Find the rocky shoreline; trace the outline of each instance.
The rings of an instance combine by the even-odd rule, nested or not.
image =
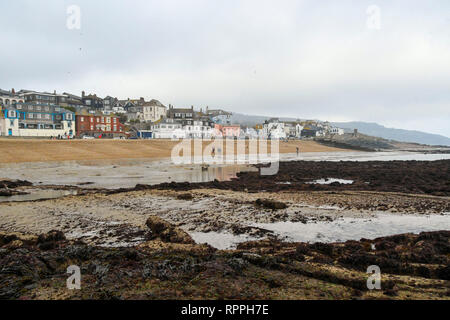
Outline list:
[[[381,213],[397,216],[437,216],[450,212],[450,160],[426,162],[406,161],[380,162],[280,162],[280,171],[276,176],[264,177],[255,172],[245,172],[233,181],[202,183],[169,183],[118,189],[89,189],[82,186],[33,186],[26,181],[0,181],[0,186],[13,192],[26,192],[34,188],[73,190],[76,194],[60,198],[35,201],[0,203],[0,299],[450,299],[450,231],[446,230],[325,243],[318,240],[313,243],[286,241],[272,231],[257,225],[277,223],[299,223],[308,226],[331,223],[340,219],[360,219],[369,221]],[[239,243],[235,249],[219,250],[209,245],[195,243],[192,234],[218,232],[258,239]],[[66,268],[71,265],[79,265],[82,273],[82,290],[71,291],[66,288]],[[367,269],[369,265],[378,265],[382,272],[382,290],[367,290]],[[310,182],[321,179],[326,183],[329,178],[350,180],[354,183],[314,184]]]
[[[366,191],[397,192],[415,194],[424,194],[448,197],[450,193],[450,160],[439,160],[437,161],[368,161],[364,162],[346,161],[335,162],[331,161],[300,161],[280,162],[278,174],[271,176],[263,176],[258,172],[243,172],[238,174],[238,179],[220,182],[216,181],[196,184],[182,183],[169,183],[152,186],[152,188],[178,190],[185,190],[201,188],[211,188],[253,192],[307,191]],[[328,184],[318,184],[313,182],[320,179],[326,180],[330,178],[352,180],[350,184],[335,182]],[[142,189],[146,187],[140,185],[135,189]],[[256,165],[260,168],[264,165]]]
[[[285,243],[274,240],[242,243],[236,250],[228,251],[217,250],[207,245],[196,245],[185,235],[167,238],[162,234],[180,234],[178,229],[162,221],[149,223],[150,234],[157,237],[134,248],[105,248],[88,245],[80,241],[68,241],[62,232],[54,231],[38,236],[0,233],[0,299],[210,299],[450,299],[450,231],[429,232],[416,235],[406,234],[376,239],[327,244]],[[378,265],[382,271],[381,290],[368,290],[366,268],[371,265]],[[81,290],[70,290],[66,289],[67,268],[72,265],[79,266],[81,271]]]

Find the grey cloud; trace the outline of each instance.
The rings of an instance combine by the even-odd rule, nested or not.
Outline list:
[[[450,19],[444,14],[450,10],[449,1],[376,1],[382,11],[382,30],[372,31],[366,29],[366,9],[373,1],[280,1],[119,1],[96,1],[18,0],[0,2],[0,11],[4,13],[0,22],[3,48],[0,52],[0,88],[25,88],[79,92],[83,90],[122,97],[143,96],[178,105],[219,106],[234,111],[266,115],[320,118],[332,120],[359,120],[398,124],[408,129],[424,129],[450,136]],[[67,30],[66,25],[66,7],[73,4],[79,5],[82,11],[82,30]]]

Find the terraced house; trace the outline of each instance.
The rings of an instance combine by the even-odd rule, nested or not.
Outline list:
[[[75,114],[59,106],[24,103],[17,103],[14,105],[3,106],[0,113],[0,135],[4,136],[27,137],[71,137],[75,135]]]
[[[12,91],[8,91],[0,89],[0,106],[7,106],[16,104],[18,102],[24,102],[23,96],[22,96],[17,95],[14,89],[10,90]]]
[[[115,116],[109,116],[99,113],[94,115],[85,113],[87,114],[80,114],[76,115],[76,126],[77,136],[89,136],[97,138],[106,138],[125,137],[124,129],[124,125],[119,122],[119,118]]]

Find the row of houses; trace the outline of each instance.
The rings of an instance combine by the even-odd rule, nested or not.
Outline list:
[[[138,137],[163,139],[172,138],[210,138],[219,134],[239,136],[241,127],[229,125],[231,113],[221,110],[210,110],[207,106],[205,110],[195,111],[193,107],[189,108],[175,108],[169,104],[169,109],[157,100],[147,101],[143,98],[137,99],[118,100],[109,96],[103,99],[94,94],[86,95],[83,91],[81,97],[67,93],[62,94],[22,90],[16,93],[13,88],[11,91],[0,90],[0,135],[5,136],[28,137],[113,137],[129,135],[123,123],[128,123],[131,128],[138,127],[134,130]]]
[[[239,137],[241,133],[240,126],[231,124],[231,113],[221,110],[210,110],[208,107],[204,110],[196,111],[192,105],[191,108],[175,108],[170,104],[166,114],[159,120],[154,122],[144,130],[137,130],[139,137],[143,137],[159,139],[171,139],[190,138],[195,139],[200,138],[207,139],[220,136],[225,137]]]
[[[0,90],[0,135],[7,136],[31,137],[35,136],[48,137],[97,137],[109,138],[130,136],[140,138],[166,139],[227,137],[238,138],[263,138],[286,139],[293,138],[297,139],[344,133],[342,129],[335,128],[325,122],[313,121],[281,121],[275,118],[266,121],[262,124],[251,127],[244,127],[232,123],[232,113],[219,109],[204,108],[196,111],[193,106],[189,108],[176,108],[171,105],[167,107],[155,99],[146,102],[145,98],[121,100],[108,96],[102,99],[95,94],[86,95],[84,91],[78,96],[68,93],[52,93],[23,90],[17,92],[13,89],[9,91]]]
[[[85,114],[78,114],[60,106],[43,104],[34,104],[23,102],[16,102],[16,103],[0,107],[0,135],[12,137],[56,137],[73,138],[76,136],[86,136],[111,138],[118,137],[126,137],[124,124],[121,124],[117,116],[107,116],[99,113],[95,115],[87,113]]]
[[[262,136],[269,138],[280,139],[300,139],[334,135],[344,135],[344,129],[333,127],[328,122],[324,122],[311,120],[283,121],[281,121],[277,118],[273,118],[264,122],[261,126],[257,126],[258,129],[262,131]]]

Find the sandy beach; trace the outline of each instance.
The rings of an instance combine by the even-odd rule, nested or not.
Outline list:
[[[169,158],[173,148],[180,142],[168,140],[56,140],[11,139],[4,138],[0,140],[0,163],[42,162],[51,161],[92,160],[135,159],[150,159]],[[348,151],[350,150],[324,146],[312,141],[281,141],[279,145],[279,153],[295,153],[297,146],[301,152],[333,152]],[[212,142],[203,142],[204,148]],[[223,150],[226,151],[226,145],[224,144]],[[270,151],[270,141],[268,147]]]

